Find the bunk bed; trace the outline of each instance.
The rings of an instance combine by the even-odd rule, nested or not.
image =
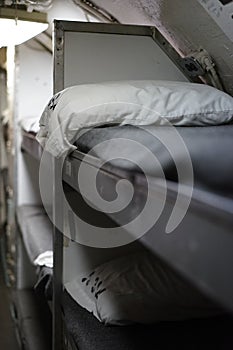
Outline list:
[[[188,127],[180,125],[175,126],[185,143],[191,156],[194,173],[194,188],[191,201],[186,216],[172,234],[165,234],[166,225],[177,198],[177,175],[174,164],[159,146],[157,141],[150,142],[151,131],[156,133],[152,126],[121,125],[113,119],[110,126],[106,123],[92,124],[91,129],[78,135],[77,143],[69,145],[62,172],[63,188],[58,182],[62,162],[55,158],[54,163],[54,178],[56,191],[53,199],[54,213],[59,229],[55,228],[55,247],[54,308],[57,312],[54,316],[54,348],[62,342],[57,333],[63,326],[67,331],[64,335],[68,343],[73,345],[74,349],[106,348],[110,346],[115,349],[124,348],[137,349],[141,341],[131,335],[137,333],[143,342],[145,338],[152,338],[155,333],[171,331],[182,325],[188,330],[195,329],[199,321],[192,320],[184,322],[165,322],[151,326],[137,325],[112,326],[110,321],[108,328],[82,307],[80,295],[83,291],[80,287],[80,278],[91,274],[94,268],[102,268],[110,265],[117,259],[131,258],[131,253],[142,251],[153,255],[165,264],[165,275],[171,271],[172,276],[179,279],[187,285],[191,284],[191,289],[207,299],[205,303],[214,309],[217,315],[220,307],[220,316],[202,319],[203,329],[207,337],[205,341],[214,346],[219,343],[219,339],[210,339],[208,331],[215,321],[219,328],[222,312],[227,314],[232,308],[232,287],[228,277],[232,274],[231,252],[232,248],[232,194],[229,164],[232,164],[231,156],[224,162],[223,156],[224,150],[232,148],[232,113],[221,114],[221,121],[215,123],[228,125],[206,126],[192,125]],[[55,94],[48,106],[51,112],[57,109],[62,90],[77,85],[99,83],[104,86],[103,81],[148,80],[152,79],[185,82],[189,80],[200,83],[197,77],[188,77],[180,58],[161,35],[153,28],[129,26],[107,26],[57,21],[55,25]],[[108,227],[120,226],[134,219],[145,203],[147,194],[145,176],[138,167],[130,162],[119,160],[112,160],[121,147],[115,144],[98,149],[97,144],[113,138],[130,139],[145,145],[158,157],[165,173],[167,194],[163,213],[154,226],[136,242],[132,242],[132,232],[123,232],[129,239],[128,244],[120,247],[104,248],[82,246],[88,232],[80,232],[72,211],[92,225]],[[89,174],[98,170],[97,189],[108,200],[113,200],[118,181],[124,179],[130,180],[134,188],[134,196],[131,203],[118,215],[110,213],[100,213],[98,207],[90,208],[80,194],[80,185],[78,179],[78,172],[85,162],[87,181],[94,178]],[[153,178],[153,202],[156,206],[164,187],[150,163],[146,166],[146,174]],[[231,343],[227,329],[231,327],[231,317],[224,315],[226,330],[220,329],[221,337]],[[187,186],[180,186],[181,203],[187,199]],[[133,151],[129,147],[129,154],[125,156],[138,164]],[[59,194],[64,190],[69,205],[68,209],[63,205],[64,199]],[[96,54],[93,62],[90,56],[90,52],[94,47]],[[78,95],[75,101],[80,100],[85,101],[84,95]],[[90,90],[86,90],[87,99],[93,97]],[[76,121],[80,121],[83,113],[77,113]],[[95,309],[89,307],[89,311],[96,315]],[[184,347],[177,338],[174,343]],[[139,52],[138,47],[142,48],[143,58]],[[221,133],[222,147],[218,144]],[[212,160],[218,157],[218,165]],[[95,199],[89,196],[89,204]],[[66,126],[61,129],[66,135]],[[217,145],[217,150],[213,155],[213,150]],[[164,136],[166,141],[166,131],[164,127]],[[67,110],[64,105],[64,117]],[[95,119],[95,110],[91,116]],[[98,339],[102,339],[102,344],[98,343]],[[203,158],[200,163],[200,152]],[[144,158],[139,152],[138,157]],[[216,176],[221,170],[221,176]],[[53,128],[58,126],[55,122]]]
[[[24,243],[27,254],[32,265],[39,266],[45,266],[52,269],[53,263],[53,251],[52,235],[53,227],[44,207],[40,201],[36,204],[23,204],[17,207],[16,212],[16,218],[18,227]],[[43,150],[41,146],[36,139],[36,135],[39,129],[38,118],[26,118],[20,121],[21,137],[21,151],[28,154],[38,162],[40,161]]]
[[[220,309],[210,302],[208,298],[203,301],[213,308],[213,315],[197,318],[192,318],[188,320],[171,321],[161,322],[154,325],[141,325],[137,324],[121,326],[106,326],[98,321],[93,315],[78,304],[67,290],[64,290],[61,301],[63,312],[64,331],[63,336],[67,343],[74,349],[105,349],[107,345],[114,349],[140,349],[143,345],[149,341],[154,346],[161,346],[167,343],[164,338],[168,339],[167,335],[169,334],[168,346],[172,337],[173,343],[182,348],[189,346],[194,349],[205,344],[217,349],[219,347],[227,349],[231,341],[231,329],[232,321],[231,316],[226,314]],[[92,149],[94,144],[109,138],[109,133],[121,137],[126,133],[132,133],[132,138],[141,137],[146,131],[136,132],[136,127],[127,125],[122,127],[116,126],[108,126],[93,129],[81,136],[76,145],[78,149],[70,154],[66,161],[73,166],[68,165],[71,174],[76,174],[82,160],[89,150]],[[211,203],[203,202],[207,197],[200,196],[200,180],[197,184],[198,190],[192,201],[200,200],[194,204],[194,209],[196,205],[203,215],[204,209],[211,217],[211,214],[226,219],[230,213],[231,206],[227,207],[226,202],[220,202],[221,196],[227,195],[230,202],[231,192],[229,187],[226,191],[225,186],[213,187],[217,194],[213,194]],[[142,174],[136,169],[132,168],[132,164],[128,164],[124,162],[121,164],[107,164],[101,169],[103,177],[101,184],[107,184],[109,190],[114,187],[119,178],[132,178],[132,173],[134,174],[133,179],[134,187],[136,191],[139,183],[141,189],[144,184]],[[64,170],[63,177],[63,185],[70,200],[75,202],[74,210],[78,202],[80,211],[81,201],[78,193],[77,178],[70,176]],[[37,284],[37,289],[48,298],[51,299],[52,270],[42,269],[40,275],[41,279]],[[191,267],[186,265],[186,270],[181,273],[189,280],[204,291],[208,295],[210,284],[209,282],[204,288],[199,284],[200,280],[193,275],[190,275],[190,268],[199,265],[198,261],[190,257],[190,248],[188,253]],[[141,242],[160,257],[163,251],[159,245],[159,241],[152,245],[148,239],[148,234]],[[103,158],[102,154],[90,155],[90,166],[99,166],[99,159]],[[232,129],[232,125],[202,128],[200,132],[208,133],[211,128],[219,128],[220,132],[227,128]],[[170,262],[166,267],[167,277],[171,269],[172,276],[177,276],[170,267],[171,263],[171,259],[167,259],[165,254],[162,258]],[[34,144],[29,151],[41,148],[37,140],[29,135],[30,139]],[[221,290],[221,298],[217,298],[221,303],[225,293],[229,291],[229,284]],[[25,209],[34,210],[30,205],[30,208],[21,208],[21,215],[19,212],[19,222],[26,222],[22,217],[22,211]],[[173,249],[172,254],[174,254],[174,249],[179,248],[178,241],[173,240],[172,245]],[[121,218],[112,216],[112,222],[122,223]],[[171,176],[167,175],[171,185],[174,172],[169,168]],[[176,186],[171,186],[169,195],[176,190]],[[220,275],[215,273],[215,279],[222,277],[222,269]],[[182,259],[185,259],[184,252],[184,247],[182,247]],[[184,244],[185,235],[187,236],[187,228],[182,239]],[[112,183],[113,174],[118,174]],[[231,268],[227,257],[228,265],[223,268]],[[205,277],[208,283],[209,270]],[[127,220],[130,219],[130,209],[128,212]],[[187,238],[187,245],[190,241],[190,234]],[[195,340],[192,337],[194,330],[196,335]],[[202,259],[201,268],[205,267]],[[215,336],[213,336],[213,329],[216,329]],[[197,253],[199,259],[200,257],[200,249]],[[216,202],[218,205],[218,211],[216,211]],[[138,192],[141,199],[141,191]],[[65,163],[64,169],[68,168]],[[229,226],[231,223],[231,215],[230,217]],[[153,230],[150,235],[154,236]],[[176,262],[179,260],[176,255]],[[214,209],[213,214],[210,209]],[[124,254],[128,254],[126,249]],[[191,337],[193,343],[190,344]],[[165,247],[168,248],[168,242]],[[38,154],[37,150],[34,154]],[[157,239],[161,240],[161,236]],[[227,243],[229,246],[229,239]],[[193,290],[191,286],[192,294]]]
[[[12,294],[12,302],[11,311],[20,345],[25,349],[35,348],[36,349],[50,349],[52,345],[51,310],[51,306],[52,292],[51,287],[53,260],[53,238],[52,240],[53,226],[39,198],[33,203],[28,202],[18,205],[15,210],[16,236],[16,284]],[[26,118],[20,121],[21,145],[22,157],[27,156],[30,168],[38,166],[42,152],[42,148],[36,140],[35,137],[38,130],[34,122],[38,122],[38,118]],[[38,183],[36,177],[31,190],[38,192]]]
[[[46,165],[52,166],[53,180],[53,194],[47,207],[47,190],[45,208],[53,207],[53,212],[47,209],[47,214],[55,221],[53,239],[54,254],[53,283],[53,349],[69,348],[82,350],[99,349],[139,349],[151,340],[154,347],[163,345],[166,337],[169,346],[171,339],[178,348],[197,348],[205,344],[214,348],[227,348],[232,342],[231,334],[232,318],[228,313],[233,309],[232,291],[233,285],[229,278],[232,274],[232,252],[233,238],[232,233],[233,195],[231,179],[233,170],[228,167],[232,162],[232,155],[228,151],[226,160],[223,156],[225,150],[232,148],[232,115],[229,111],[225,116],[225,125],[211,126],[174,126],[183,139],[190,154],[194,172],[194,186],[191,199],[186,215],[172,233],[166,234],[166,226],[177,198],[179,188],[180,204],[185,203],[191,192],[187,190],[187,183],[179,187],[176,166],[154,138],[157,132],[153,125],[141,128],[134,125],[96,125],[79,136],[64,159],[55,158]],[[46,107],[54,112],[62,90],[75,85],[112,80],[141,79],[177,80],[186,83],[187,79],[179,57],[162,36],[153,28],[130,26],[89,24],[61,21],[55,21],[55,75],[54,96]],[[154,325],[127,324],[115,326],[110,323],[107,327],[96,318],[94,309],[85,310],[79,297],[79,304],[75,287],[81,279],[91,275],[94,269],[108,267],[118,259],[130,259],[134,253],[151,257],[169,279],[175,281],[177,291],[187,291],[185,298],[192,295],[202,312],[195,316],[193,307],[189,316],[185,315],[186,321],[174,319],[170,316],[159,317]],[[77,236],[77,227],[74,221],[76,214],[93,225],[112,228],[119,227],[132,220],[143,210],[148,193],[147,175],[151,181],[152,204],[160,206],[160,199],[166,188],[166,199],[163,212],[160,217],[140,239],[132,238],[133,231],[123,231],[129,241],[119,246],[115,243],[109,248],[92,244],[83,245],[88,232],[81,232],[81,236]],[[87,181],[98,170],[97,190],[110,201],[120,179],[128,180],[134,186],[134,195],[130,204],[117,215],[110,212],[99,213],[98,207],[90,208],[80,194],[81,190],[78,181],[78,172],[85,162]],[[107,140],[124,138],[132,140],[144,145],[158,157],[164,171],[166,182],[161,182],[151,163],[146,163],[146,173],[131,161],[113,160],[118,150],[114,145],[98,150],[95,146],[99,143]],[[25,132],[22,144],[23,150],[34,154],[37,159],[45,154],[34,136]],[[94,47],[101,57],[93,63],[92,56],[87,55]],[[136,162],[144,155],[139,153],[132,157],[132,148],[126,158]],[[167,131],[166,126],[159,130],[161,139],[166,139]],[[64,191],[68,204],[67,208],[61,195]],[[198,336],[190,343],[191,335],[195,331]],[[51,278],[46,275],[44,287]],[[215,176],[221,167],[222,176]],[[138,44],[146,50],[137,50]],[[216,157],[220,160],[218,167],[215,161]],[[189,311],[190,303],[184,306]],[[213,150],[217,145],[217,150],[213,155]],[[205,334],[204,341],[199,339]],[[219,134],[222,142],[219,146]],[[213,337],[213,328],[217,330]]]
[[[17,81],[17,89],[14,100],[18,102],[18,107],[12,118],[10,132],[14,142],[9,144],[10,150],[10,165],[9,180],[13,190],[13,198],[9,208],[12,219],[12,240],[15,244],[14,257],[14,282],[12,286],[12,297],[11,308],[20,348],[29,349],[50,349],[52,341],[51,302],[51,294],[48,282],[52,274],[52,268],[42,264],[50,260],[50,267],[52,262],[52,225],[43,208],[40,196],[39,185],[39,163],[42,150],[37,142],[34,143],[35,135],[38,130],[38,116],[52,90],[52,58],[45,50],[36,51],[24,45],[19,45],[14,52],[15,60],[15,81]],[[42,90],[35,89],[34,81],[38,78],[42,85]],[[40,71],[34,69],[34,61],[43,62]]]

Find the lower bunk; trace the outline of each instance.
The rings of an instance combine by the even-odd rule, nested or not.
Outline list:
[[[51,290],[53,256],[52,251],[52,225],[47,216],[45,211],[41,205],[22,205],[17,208],[16,216],[17,236],[17,247],[16,284],[12,292],[11,312],[14,321],[19,343],[22,349],[28,350],[32,349],[39,350],[43,349],[48,350],[52,348],[52,315],[51,310],[52,288]]]
[[[104,250],[83,246],[71,241],[64,248],[64,281],[61,305],[63,321],[64,335],[66,349],[90,350],[94,349],[135,350],[147,348],[156,349],[173,347],[177,349],[200,349],[205,348],[231,350],[233,343],[233,337],[232,333],[233,319],[231,314],[208,296],[203,294],[162,260],[157,258],[141,245],[133,243],[126,247]],[[97,266],[96,261],[100,262]]]
[[[67,349],[90,350],[94,349],[135,350],[147,347],[153,348],[168,347],[173,346],[178,349],[209,347],[213,349],[231,349],[233,344],[232,328],[233,324],[232,316],[209,298],[203,295],[158,258],[151,256],[155,264],[147,263],[145,259],[145,248],[138,242],[118,249],[99,249],[88,247],[84,247],[75,242],[69,241],[65,246],[64,283],[64,290],[61,304],[63,315],[64,338]],[[19,208],[17,218],[27,255],[28,261],[24,261],[24,268],[27,264],[27,281],[21,281],[21,289],[14,292],[13,296],[12,311],[21,341],[25,349],[51,349],[52,336],[51,319],[52,315],[48,307],[48,300],[52,301],[52,282],[53,276],[51,267],[41,266],[35,266],[36,258],[51,246],[51,225],[43,209],[37,206],[24,206]],[[99,307],[94,301],[96,292],[99,300],[105,296],[104,288],[112,289],[116,296],[107,295],[107,299],[102,301]],[[109,317],[103,309],[105,305],[112,313]],[[36,278],[29,289],[29,276]],[[89,301],[86,308],[83,302],[89,297]],[[140,325],[140,318],[146,323]],[[130,320],[125,317],[126,314],[131,316]],[[85,292],[87,297],[80,298]],[[103,319],[98,320],[94,314]],[[70,193],[77,195],[72,189]]]

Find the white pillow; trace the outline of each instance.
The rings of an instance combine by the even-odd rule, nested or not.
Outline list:
[[[40,129],[37,139],[44,147],[46,145],[49,152],[58,157],[67,151],[75,149],[72,144],[79,130],[86,127],[88,128],[98,126],[109,123],[140,125],[167,125],[167,120],[173,125],[179,126],[183,125],[192,126],[216,125],[226,123],[232,120],[233,114],[233,98],[225,93],[206,85],[180,82],[158,81],[121,81],[117,82],[109,82],[98,84],[87,84],[74,86],[66,89],[57,94],[50,100],[43,113],[40,120]]]
[[[118,258],[101,265],[90,271],[85,272],[74,280],[65,284],[65,288],[75,301],[83,307],[94,314],[95,317],[105,324],[122,325],[132,323],[152,323],[165,320],[177,320],[205,316],[217,313],[217,308],[209,301],[181,279],[164,264],[149,253],[141,252]]]
[[[21,121],[19,123],[20,126],[24,131],[29,132],[37,133],[40,129],[39,122],[39,118],[37,117],[28,117],[21,119]]]

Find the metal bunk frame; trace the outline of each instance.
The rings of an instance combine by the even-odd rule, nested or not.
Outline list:
[[[232,226],[233,222],[232,212],[220,202],[216,205],[216,198],[209,197],[209,201],[205,201],[200,193],[195,193],[187,215],[175,233],[167,236],[164,232],[167,214],[163,215],[159,221],[143,238],[143,243],[156,254],[157,254],[198,287],[233,310],[233,283],[230,277],[233,272],[233,258],[232,254],[233,242]],[[83,23],[63,21],[55,21],[54,60],[54,94],[64,88],[64,48],[65,32],[86,32],[142,35],[151,36],[159,46],[191,81],[200,82],[199,78],[188,76],[188,71],[184,70],[184,66],[181,58],[177,53],[155,28],[150,27],[92,23]],[[53,288],[54,292],[53,299],[53,350],[61,350],[64,345],[63,332],[62,299],[63,244],[64,236],[54,225],[54,267]],[[54,220],[62,220],[63,211],[60,194],[57,190],[59,187],[57,174],[61,172],[61,159],[54,159],[53,170],[54,191],[53,196],[53,210]],[[105,166],[100,170],[105,180],[104,186],[109,186],[108,178],[111,177],[111,184],[114,177],[114,184],[120,179],[129,177],[127,172]],[[76,174],[84,155],[79,151],[74,151],[64,162],[69,162],[70,174]],[[168,182],[167,187],[168,191],[165,212],[169,212],[174,204],[176,197],[176,186]],[[139,174],[134,177],[134,187],[138,197],[144,197],[143,180]],[[77,184],[72,177],[64,173],[62,179],[77,191]],[[90,156],[90,172],[93,167],[98,167],[98,160]],[[154,193],[155,202],[158,198],[156,194],[160,187],[155,180]],[[227,277],[229,283],[226,287],[224,282]],[[224,260],[217,260],[218,253],[221,259],[224,255]]]

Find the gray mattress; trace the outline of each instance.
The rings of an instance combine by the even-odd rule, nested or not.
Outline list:
[[[207,191],[233,199],[233,124],[227,124],[229,125],[197,127],[176,127],[176,130],[183,140],[187,148],[191,158],[194,175],[194,188]],[[145,127],[149,132],[137,127],[128,125],[124,126],[110,126],[95,128],[80,136],[76,143],[79,150],[87,154],[91,149],[91,154],[101,159],[106,160],[112,157],[117,153],[121,154],[122,148],[121,140],[117,145],[110,142],[101,149],[92,150],[94,146],[99,144],[106,140],[110,140],[116,138],[130,139],[135,141],[152,151],[157,158],[163,169],[166,179],[177,182],[177,175],[176,162],[185,161],[183,152],[179,152],[178,146],[176,146],[176,136],[170,132],[170,128],[151,126]],[[150,161],[146,162],[146,154],[143,150],[135,153],[133,147],[129,147],[124,149],[127,160],[119,159],[114,159],[109,162],[112,166],[131,172],[143,172],[137,165],[143,158],[144,170],[145,173],[154,177],[158,177],[158,169],[154,163]],[[171,156],[167,149],[168,142],[172,142],[172,147],[176,154]],[[163,138],[163,145],[156,136],[152,136],[150,132]],[[134,159],[134,162],[129,160]]]
[[[30,260],[32,264],[39,254],[52,249],[52,225],[43,207],[41,206],[26,205],[22,205],[17,208],[17,217],[18,223],[22,234],[23,240]]]
[[[222,316],[204,319],[192,320],[183,322],[164,322],[147,326],[138,325],[124,326],[105,326],[98,321],[93,315],[80,306],[71,298],[67,292],[64,292],[63,300],[64,314],[68,332],[71,336],[76,347],[80,350],[130,350],[153,349],[169,349],[171,348],[183,350],[209,349],[216,350],[230,350],[233,346],[233,338],[232,331],[233,321],[231,317],[227,316]]]

